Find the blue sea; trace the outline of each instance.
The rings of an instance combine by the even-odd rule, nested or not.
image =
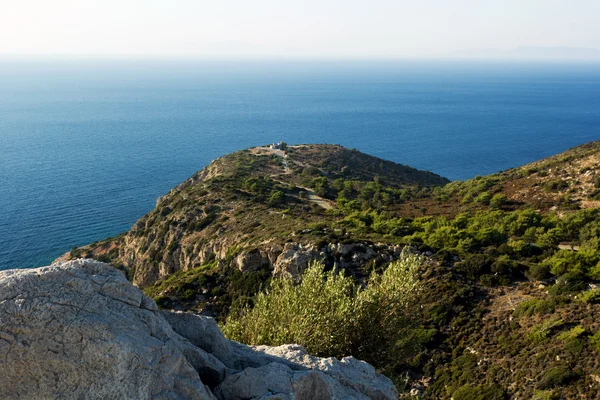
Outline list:
[[[232,61],[68,59],[1,59],[0,64],[0,269],[33,267],[47,264],[71,248],[126,231],[136,220],[154,207],[155,199],[217,157],[236,150],[282,140],[291,143],[338,143],[370,154],[461,180],[518,166],[600,138],[600,64],[536,64],[423,61]]]

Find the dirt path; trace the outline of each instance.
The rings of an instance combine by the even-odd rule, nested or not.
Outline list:
[[[288,175],[293,173],[289,166],[286,155],[285,151],[276,149],[272,149],[268,147],[258,147],[251,150],[255,154],[272,154],[277,156],[281,158],[284,173],[271,175],[271,179],[281,175]],[[307,192],[307,199],[312,203],[316,204],[325,209],[332,209],[335,203],[330,200],[321,197],[316,194],[312,189],[300,186],[297,186]],[[273,179],[281,183],[286,184],[288,183],[281,181]]]
[[[307,193],[307,198],[309,201],[318,205],[325,209],[332,209],[333,207],[333,202],[330,200],[325,199],[319,196],[312,190],[308,188],[302,187],[300,188],[304,189]]]

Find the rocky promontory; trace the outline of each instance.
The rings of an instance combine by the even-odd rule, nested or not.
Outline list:
[[[289,275],[298,278],[310,262],[321,261],[329,268],[343,269],[360,278],[397,257],[402,246],[397,241],[383,235],[355,235],[350,232],[352,221],[342,221],[345,213],[383,204],[391,207],[406,198],[427,188],[438,187],[450,181],[438,175],[382,159],[336,145],[290,145],[283,150],[262,146],[239,151],[217,159],[158,199],[155,209],[137,221],[127,233],[73,250],[60,259],[91,258],[107,262],[127,272],[130,280],[155,298],[167,299],[169,307],[190,308],[221,317],[227,314],[231,300],[221,292],[236,291],[241,296],[252,296],[256,291],[254,287],[230,288],[238,272],[245,275],[243,279],[264,282],[268,276]],[[176,273],[196,273],[200,269],[210,276],[205,286],[182,289],[190,295],[185,298],[159,286]],[[211,297],[201,294],[215,291]]]
[[[98,261],[81,259],[41,268],[0,271],[0,375],[2,379],[0,398],[7,399],[226,399],[393,399],[398,395],[391,381],[378,373],[369,364],[350,357],[342,359],[312,357],[299,345],[249,347],[226,339],[213,319],[192,314],[158,310],[155,302],[130,283],[122,273],[109,265]]]

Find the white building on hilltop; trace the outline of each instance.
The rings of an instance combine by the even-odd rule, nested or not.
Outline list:
[[[284,142],[276,142],[278,143],[274,143],[269,146],[271,150],[285,150],[287,146],[288,145]]]

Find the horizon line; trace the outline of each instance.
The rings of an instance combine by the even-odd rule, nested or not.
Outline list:
[[[499,62],[518,63],[522,62],[543,63],[600,63],[600,57],[588,58],[519,57],[454,56],[449,55],[415,56],[339,56],[282,55],[217,55],[195,54],[167,54],[149,53],[145,54],[99,53],[90,54],[56,53],[39,54],[33,53],[0,53],[0,60],[126,60],[194,61],[274,61],[285,62],[289,61],[318,62],[384,62],[429,61],[476,62]]]

